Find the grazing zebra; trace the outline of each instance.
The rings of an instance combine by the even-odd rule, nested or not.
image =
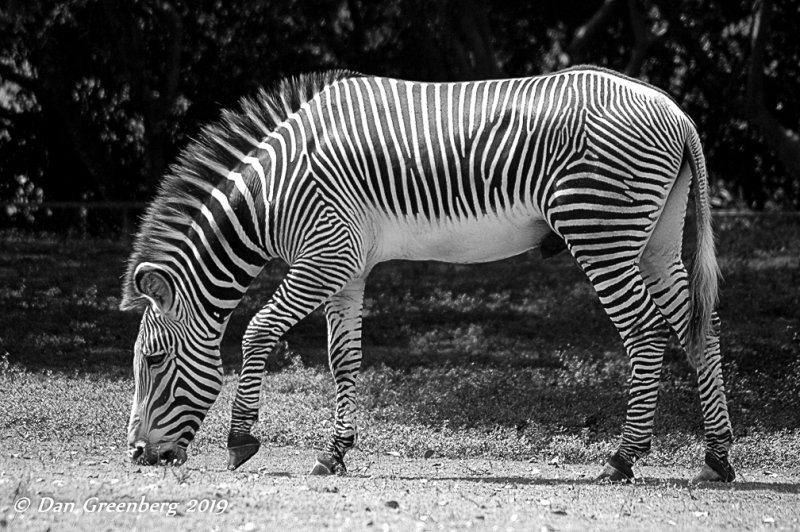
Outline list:
[[[240,466],[258,450],[260,442],[249,433],[257,419],[265,360],[284,333],[323,303],[328,326],[329,358],[337,393],[334,434],[311,472],[319,474],[345,472],[344,455],[356,442],[354,385],[361,361],[361,321],[365,278],[378,262],[397,259],[476,263],[509,257],[543,245],[550,254],[557,243],[566,247],[587,275],[623,341],[631,362],[630,396],[621,443],[599,478],[631,479],[633,463],[650,449],[663,352],[672,332],[680,338],[698,378],[705,429],[706,461],[697,479],[733,481],[735,474],[727,459],[732,437],[721,371],[718,319],[714,310],[718,273],[711,226],[705,162],[695,125],[668,95],[646,84],[602,69],[581,67],[533,78],[453,83],[417,83],[337,71],[285,80],[274,90],[243,101],[239,112],[228,111],[187,147],[165,178],[143,219],[124,280],[122,309],[145,305],[134,360],[136,388],[129,428],[129,454],[135,462],[185,461],[187,447],[222,386],[219,344],[232,310],[269,259],[280,258],[290,265],[288,274],[263,308],[252,318],[243,340],[243,364],[233,407],[228,444],[230,469]],[[694,186],[699,241],[691,277],[681,261],[681,239],[690,186]]]

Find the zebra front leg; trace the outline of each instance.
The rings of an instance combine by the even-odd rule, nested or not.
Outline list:
[[[364,282],[363,278],[352,282],[346,288],[329,299],[325,307],[328,329],[328,340],[329,362],[336,388],[336,404],[334,426],[334,431],[324,451],[317,458],[316,464],[310,472],[314,475],[323,475],[346,472],[344,457],[347,451],[355,445],[357,438],[357,431],[352,419],[355,409],[355,383],[362,359],[361,342],[361,334]]]
[[[286,277],[268,303],[250,321],[243,340],[243,363],[232,411],[231,425],[228,440],[229,459],[228,468],[233,471],[251,458],[259,449],[260,443],[250,432],[258,417],[261,387],[267,358],[283,334],[342,288],[343,282],[341,268],[337,269],[329,260],[306,258],[297,261],[292,265]]]
[[[267,357],[274,349],[279,339],[288,328],[280,327],[286,321],[271,319],[280,315],[272,300],[270,303],[260,310],[252,319],[248,326],[242,343],[243,361],[236,397],[233,404],[231,426],[228,437],[227,445],[229,453],[228,469],[234,470],[243,464],[258,452],[261,443],[250,432],[258,417],[261,386]]]

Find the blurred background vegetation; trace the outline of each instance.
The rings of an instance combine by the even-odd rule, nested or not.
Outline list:
[[[771,210],[800,208],[800,38],[800,7],[795,0],[603,0],[576,2],[553,0],[405,0],[383,1],[349,0],[124,0],[0,0],[0,202],[14,202],[0,218],[33,218],[44,214],[19,205],[58,201],[145,201],[180,148],[223,108],[235,105],[238,99],[285,76],[318,69],[348,68],[371,74],[421,80],[459,80],[536,75],[581,63],[603,65],[650,82],[670,92],[697,122],[705,142],[717,206]]]

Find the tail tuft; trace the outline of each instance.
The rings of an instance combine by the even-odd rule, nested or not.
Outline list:
[[[698,370],[706,367],[705,349],[708,335],[711,329],[713,313],[718,299],[718,284],[720,273],[716,257],[711,218],[706,166],[699,137],[693,125],[690,124],[685,153],[685,157],[691,169],[695,199],[697,234],[697,242],[690,280],[690,291],[691,295],[689,320],[686,337],[686,350],[690,363]]]

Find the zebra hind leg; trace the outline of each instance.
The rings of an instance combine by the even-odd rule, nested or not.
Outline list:
[[[324,451],[318,455],[316,463],[311,471],[312,475],[342,474],[346,472],[343,456],[356,444],[357,432],[352,417],[355,410],[355,383],[360,367],[362,357],[361,344],[361,332],[364,283],[362,278],[349,284],[346,288],[329,299],[325,306],[325,310],[328,327],[328,339],[329,361],[336,388],[336,405],[334,425],[334,431]]]
[[[626,266],[622,265],[610,270],[606,266],[602,269],[584,268],[591,280],[607,313],[616,327],[622,339],[630,359],[631,371],[629,397],[625,422],[621,442],[615,454],[610,457],[603,471],[596,480],[603,481],[628,481],[634,478],[632,465],[651,449],[653,421],[656,408],[664,350],[669,338],[669,329],[647,289],[638,268],[632,265]]]
[[[733,434],[728,413],[722,372],[719,337],[720,322],[716,312],[712,316],[712,330],[708,335],[705,354],[707,365],[703,368],[697,368],[700,400],[704,418],[705,440],[706,450],[704,464],[700,472],[693,480],[697,482],[706,481],[715,481],[730,482],[735,480],[735,472],[729,461],[729,450],[733,441]]]
[[[707,363],[704,368],[697,368],[698,384],[701,404],[704,420],[706,452],[704,465],[693,481],[722,481],[727,482],[735,480],[735,472],[728,459],[728,454],[732,441],[732,430],[728,414],[721,365],[719,334],[719,319],[715,311],[712,319],[713,327],[707,338],[705,356]],[[642,258],[642,268],[651,294],[675,333],[685,347],[685,336],[688,326],[690,298],[688,274],[680,258],[679,248],[672,247],[672,251],[658,255],[658,247],[649,246]]]

